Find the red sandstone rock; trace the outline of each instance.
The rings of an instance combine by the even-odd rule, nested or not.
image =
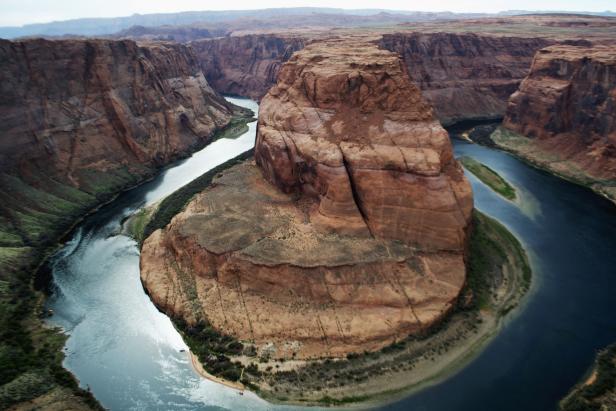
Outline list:
[[[0,40],[0,173],[0,190],[3,200],[2,216],[34,242],[45,232],[29,232],[30,219],[39,219],[47,225],[58,219],[65,224],[70,218],[65,214],[95,206],[97,195],[112,193],[138,181],[158,167],[188,153],[198,145],[204,145],[215,131],[230,122],[234,108],[209,86],[191,49],[185,46],[172,44],[140,46],[131,41],[81,40],[59,41],[35,40],[12,42]]]
[[[401,240],[406,243],[431,249],[462,249],[472,206],[471,188],[453,157],[448,135],[433,116],[431,107],[423,99],[418,89],[410,81],[397,55],[361,41],[343,41],[316,42],[292,57],[281,70],[278,84],[262,99],[255,156],[267,179],[285,192],[299,192],[317,201],[310,216],[323,229],[343,233]]]
[[[183,318],[190,324],[205,320],[221,332],[254,344],[260,355],[299,359],[343,356],[351,352],[375,351],[406,335],[422,332],[444,317],[453,307],[465,282],[464,248],[472,204],[471,187],[452,155],[449,139],[418,90],[410,81],[398,56],[362,39],[335,39],[312,44],[294,55],[282,68],[277,85],[261,100],[255,162],[245,162],[224,172],[165,227],[145,240],[141,255],[141,279],[153,301],[167,313]]]
[[[131,41],[57,41],[33,40],[22,42],[0,42],[0,85],[3,98],[0,103],[1,165],[5,166],[21,162],[44,162],[47,168],[68,175],[97,161],[112,163],[130,162],[163,164],[192,146],[207,139],[217,127],[221,127],[229,121],[232,109],[206,82],[190,49],[180,45],[156,45],[140,47]]]
[[[258,100],[276,83],[277,75],[283,63],[291,57],[292,53],[302,48],[305,40],[301,37],[278,35],[246,35],[194,41],[190,43],[200,61],[203,70],[209,83],[220,92],[228,94],[246,96]]]
[[[567,177],[589,184],[599,184],[598,190],[616,199],[616,192],[611,182],[616,178],[616,49],[612,46],[581,47],[560,45],[543,48],[536,55],[530,72],[516,93],[511,96],[503,125],[507,128],[532,139],[526,143],[529,152],[524,155]]]
[[[541,48],[554,43],[554,41],[540,38],[510,37],[480,35],[469,33],[400,33],[396,34],[385,34],[380,42],[381,47],[399,53],[403,58],[412,79],[422,90],[424,97],[434,106],[437,116],[443,124],[449,124],[459,120],[500,118],[504,115],[508,98],[517,88],[521,81],[528,73],[535,52]]]

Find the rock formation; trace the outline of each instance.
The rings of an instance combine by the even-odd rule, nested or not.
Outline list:
[[[98,202],[99,195],[108,195],[137,182],[156,168],[188,153],[197,146],[205,144],[215,131],[225,126],[231,119],[235,109],[209,86],[191,49],[181,45],[157,45],[139,46],[132,41],[78,40],[64,41],[30,40],[19,42],[0,41],[0,173],[0,192],[3,199],[2,217],[7,226],[13,227],[26,243],[42,240],[50,231],[39,226],[62,225]]]
[[[446,125],[462,120],[475,119],[498,119],[503,117],[509,96],[516,90],[522,80],[528,73],[535,52],[541,48],[554,43],[554,41],[538,38],[510,37],[440,32],[442,33],[407,33],[385,34],[380,42],[380,47],[399,53],[403,58],[411,77],[421,88],[424,96],[434,107],[438,118]]]
[[[312,212],[312,219],[318,226],[331,231],[399,240],[419,247],[460,250],[464,244],[464,232],[472,205],[469,186],[453,156],[448,134],[434,117],[431,108],[411,82],[397,55],[359,41],[355,44],[347,40],[339,48],[334,41],[307,48],[291,59],[280,73],[278,83],[261,102],[255,158],[268,180],[284,192],[298,192],[317,199],[318,204]],[[365,50],[350,50],[354,46]]]
[[[564,176],[589,185],[611,197],[616,198],[616,100],[616,49],[612,46],[579,47],[567,45],[557,45],[542,49],[536,55],[529,75],[522,83],[518,91],[511,96],[503,124],[505,128],[530,139],[523,139],[504,132],[497,133],[496,142]]]
[[[303,48],[305,40],[300,37],[281,35],[246,35],[194,41],[191,45],[200,60],[203,70],[209,83],[218,91],[222,93],[245,96],[258,100],[276,83],[276,77],[283,63],[288,60],[295,51]]]
[[[471,188],[453,157],[450,141],[417,88],[410,81],[398,56],[363,40],[335,39],[311,44],[291,58],[281,70],[278,83],[261,101],[255,162],[245,162],[222,173],[207,190],[196,196],[163,230],[155,231],[144,243],[141,256],[141,280],[155,303],[168,313],[194,323],[205,320],[218,331],[255,344],[261,356],[307,358],[337,356],[380,348],[401,337],[424,330],[445,316],[454,305],[465,280],[464,247],[472,206]]]

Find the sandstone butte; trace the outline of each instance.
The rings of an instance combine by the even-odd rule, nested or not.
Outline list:
[[[336,38],[313,43],[296,53],[280,70],[278,82],[261,101],[254,160],[234,166],[220,175],[162,230],[155,231],[144,243],[141,256],[141,278],[153,301],[168,314],[185,319],[189,323],[205,320],[222,333],[256,344],[257,351],[278,358],[321,358],[379,349],[395,340],[424,330],[450,312],[465,282],[464,252],[473,204],[471,188],[454,157],[448,136],[411,80],[399,56],[362,39]]]
[[[102,195],[110,195],[151,175],[155,169],[193,151],[197,146],[206,144],[214,132],[228,124],[238,108],[228,103],[208,85],[191,48],[177,44],[138,45],[132,41],[88,40],[71,40],[53,41],[39,39],[14,42],[0,40],[0,175],[1,220],[4,230],[17,233],[23,243],[15,243],[10,246],[36,244],[54,237],[51,233],[98,204]]]
[[[614,200],[616,196],[616,49],[612,46],[579,47],[568,45],[555,45],[540,50],[536,55],[529,74],[522,83],[518,91],[511,96],[503,126],[530,139],[508,138],[502,133],[495,139],[498,143],[563,176],[591,186]]]

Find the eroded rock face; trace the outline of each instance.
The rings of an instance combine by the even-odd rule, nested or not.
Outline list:
[[[141,255],[141,278],[153,301],[164,311],[192,323],[207,320],[216,330],[256,345],[259,354],[283,358],[320,358],[378,349],[402,337],[425,330],[446,315],[455,304],[465,280],[464,250],[465,234],[472,207],[472,196],[469,184],[452,156],[450,141],[417,88],[411,84],[398,56],[363,40],[338,39],[312,44],[292,57],[281,70],[278,83],[261,102],[255,159],[226,170],[163,229],[155,232],[144,242]]]
[[[44,231],[33,233],[29,228],[29,213],[46,224],[59,219],[63,221],[96,204],[98,194],[109,194],[138,181],[157,167],[188,153],[197,146],[205,144],[215,131],[229,122],[234,109],[209,86],[191,49],[181,45],[160,45],[139,46],[131,41],[79,40],[63,41],[31,40],[20,42],[0,41],[0,173],[0,192],[4,200],[2,216],[30,241],[37,241]]]
[[[422,248],[462,250],[465,240],[465,232],[472,207],[472,197],[470,187],[453,156],[448,134],[441,126],[416,86],[411,83],[397,55],[361,41],[318,42],[293,56],[280,72],[278,84],[263,98],[260,109],[255,157],[266,178],[284,192],[297,192],[317,201],[311,212],[312,221],[323,229],[341,233],[399,240]]]
[[[538,50],[555,42],[540,38],[506,37],[484,35],[449,33],[399,33],[397,34],[385,34],[380,42],[380,47],[399,53],[403,58],[412,79],[422,90],[423,95],[434,107],[438,118],[446,125],[460,120],[477,119],[495,119],[502,118],[505,112],[508,98],[517,88],[522,80],[528,73],[534,54]]]
[[[217,128],[230,121],[231,107],[209,87],[191,50],[182,45],[156,45],[141,47],[130,41],[56,41],[34,40],[14,43],[4,41],[0,43],[0,84],[2,96],[0,111],[0,124],[2,165],[15,161],[15,156],[29,162],[38,161],[52,162],[57,170],[69,174],[74,170],[86,167],[97,161],[118,162],[133,160],[142,163],[157,161],[162,164],[175,155],[209,136]]]
[[[278,35],[246,35],[194,41],[190,43],[198,56],[207,79],[214,88],[222,93],[245,96],[259,101],[276,82],[277,75],[283,63],[289,59],[294,52],[303,48],[305,40],[301,37]]]
[[[583,182],[588,178],[588,183],[598,182],[611,187],[609,180],[616,178],[616,49],[612,46],[582,47],[560,45],[544,48],[536,54],[531,71],[516,93],[511,96],[503,124],[506,128],[532,139],[526,142],[539,157],[537,161],[556,164],[548,165],[561,174]],[[616,191],[609,188],[612,198],[616,198]]]
[[[283,193],[264,179],[256,165],[249,162],[234,167],[215,180],[211,187],[199,195],[163,230],[156,231],[144,243],[141,255],[141,279],[154,303],[164,311],[192,323],[206,319],[219,331],[245,341],[254,341],[260,354],[283,358],[320,358],[378,349],[406,335],[424,330],[445,315],[454,305],[466,277],[462,253],[442,252],[420,252],[398,241],[324,233],[311,224],[310,216],[293,195]]]

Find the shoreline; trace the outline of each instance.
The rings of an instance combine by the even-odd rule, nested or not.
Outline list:
[[[494,143],[494,148],[510,154],[519,160],[535,169],[542,171],[563,180],[586,189],[616,205],[616,196],[612,197],[603,190],[603,185],[600,180],[596,179],[591,176],[585,177],[590,181],[584,181],[571,175],[565,174],[551,167],[549,162],[544,162],[539,159],[528,156],[521,151],[494,139],[493,134],[500,133],[504,130],[508,133],[514,133],[504,128],[501,124],[488,138]],[[527,136],[517,135],[522,139],[530,140]],[[476,144],[486,145],[480,142],[472,141]],[[565,162],[566,160],[560,161]]]
[[[573,411],[583,409],[592,409],[611,410],[616,404],[616,361],[616,344],[612,344],[597,352],[592,364],[587,370],[581,378],[559,402],[558,405],[560,411]]]
[[[51,272],[47,267],[50,260],[66,243],[81,224],[90,217],[114,202],[122,195],[147,183],[152,181],[164,171],[172,167],[180,161],[188,158],[218,139],[220,135],[225,133],[229,125],[236,127],[230,120],[226,125],[214,131],[208,138],[189,147],[173,156],[168,163],[161,165],[153,164],[149,170],[141,175],[131,183],[112,191],[98,193],[94,197],[98,200],[93,202],[89,207],[85,207],[82,213],[75,215],[73,219],[63,227],[52,228],[54,235],[47,243],[30,246],[32,251],[10,270],[28,275],[30,283],[29,288],[32,301],[26,314],[20,321],[29,327],[28,333],[43,333],[38,338],[41,345],[47,340],[56,353],[51,360],[40,365],[40,369],[53,368],[57,367],[60,380],[50,380],[51,388],[40,395],[36,395],[28,399],[19,399],[9,402],[10,406],[17,409],[30,403],[37,403],[41,398],[54,397],[55,393],[64,391],[61,400],[68,404],[76,409],[85,404],[86,408],[93,409],[104,409],[100,403],[89,390],[85,390],[78,386],[78,377],[62,365],[64,355],[63,348],[68,337],[65,330],[48,324],[44,311],[45,303],[49,295],[53,277]],[[247,118],[238,113],[237,118],[249,122],[253,117]]]
[[[189,348],[186,352],[187,352],[189,358],[192,366],[196,373],[203,378],[211,381],[242,392],[247,388],[240,382],[234,382],[215,376],[211,374],[206,371],[198,358]]]
[[[456,308],[450,316],[423,337],[409,337],[402,340],[402,348],[386,349],[373,353],[360,354],[342,359],[304,361],[288,360],[284,361],[270,360],[256,364],[259,376],[255,378],[252,372],[244,374],[240,384],[264,399],[274,404],[313,406],[333,406],[349,408],[384,405],[443,381],[459,372],[482,353],[510,317],[523,307],[521,303],[530,288],[526,273],[530,268],[529,258],[522,244],[501,224],[487,215],[476,213],[478,222],[493,240],[502,241],[508,252],[498,274],[502,280],[497,287],[489,290],[490,295],[497,294],[489,304],[475,309]],[[323,386],[331,372],[334,376],[338,373],[355,376],[355,380],[346,379],[342,385]],[[200,376],[236,389],[237,384],[200,370],[193,364]],[[252,361],[245,357],[237,356],[230,359],[239,362],[245,370]],[[294,382],[286,381],[282,375],[288,374],[302,376]],[[357,377],[371,372],[365,380],[357,381]],[[337,384],[343,378],[338,376],[331,381]],[[192,361],[198,361],[193,354]],[[391,345],[399,346],[400,342]]]

